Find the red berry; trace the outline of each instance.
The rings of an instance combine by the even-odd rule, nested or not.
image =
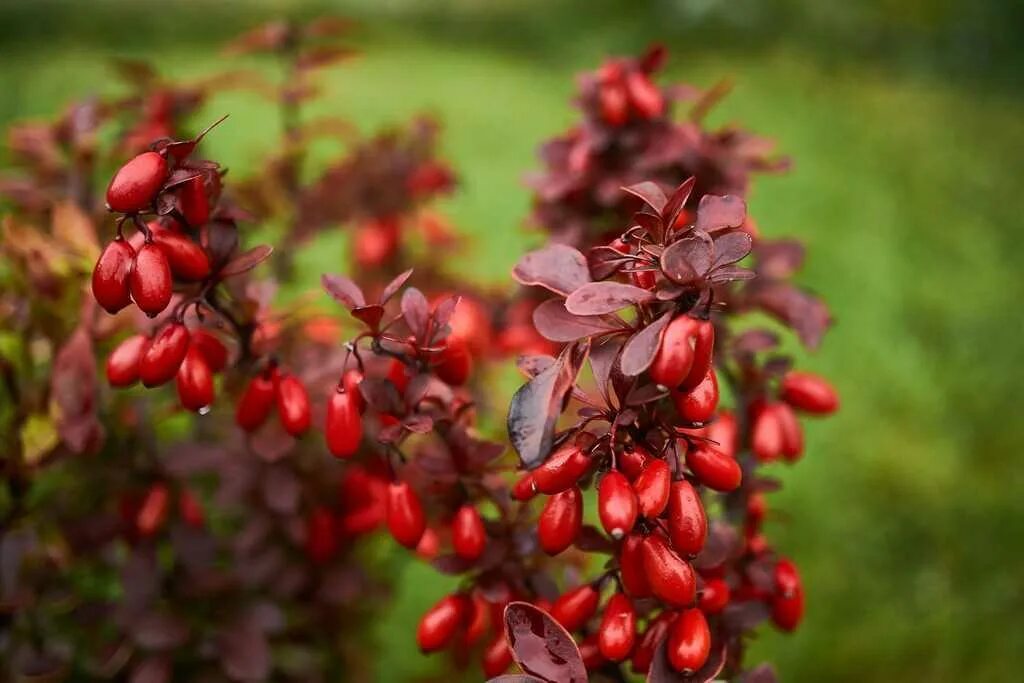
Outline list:
[[[417,494],[407,482],[401,481],[391,483],[388,488],[387,511],[387,524],[390,532],[397,542],[409,549],[415,549],[423,535],[426,528],[426,520],[420,500]]]
[[[520,501],[525,501],[529,500],[535,496],[537,492],[535,486],[532,472],[527,472],[516,481],[511,490],[511,495],[513,499]]]
[[[672,483],[668,509],[668,533],[673,548],[680,554],[694,556],[700,552],[706,541],[708,526],[707,516],[701,499],[695,488],[687,480],[680,480]]]
[[[138,510],[135,519],[136,530],[141,537],[150,537],[157,533],[164,525],[168,515],[170,499],[170,492],[166,484],[154,484],[148,489]]]
[[[687,452],[686,459],[687,465],[701,483],[716,491],[725,492],[732,491],[739,487],[742,480],[742,470],[738,462],[733,458],[707,445],[701,445]]]
[[[222,370],[226,367],[228,360],[228,351],[226,347],[218,337],[203,329],[199,328],[191,331],[191,343],[198,348],[209,365],[212,372],[216,373]]]
[[[214,398],[214,388],[212,371],[198,347],[193,345],[189,347],[185,357],[177,372],[177,389],[180,402],[185,409],[193,411],[198,411],[210,405]]]
[[[111,211],[123,213],[135,213],[143,210],[149,206],[166,179],[168,170],[166,160],[159,154],[151,151],[142,153],[125,163],[115,174],[106,192],[106,202]]]
[[[394,384],[400,395],[404,395],[406,389],[409,383],[410,379],[407,369],[404,363],[396,359],[392,359],[386,378]]]
[[[324,506],[317,506],[311,512],[306,521],[306,536],[305,551],[310,560],[318,564],[328,563],[335,555],[339,547],[339,540],[336,519],[332,511]]]
[[[747,515],[748,523],[756,526],[761,524],[767,512],[767,504],[763,493],[759,492],[754,492],[747,498]]]
[[[633,71],[626,76],[626,87],[632,108],[643,118],[651,119],[660,116],[664,110],[664,99],[660,91],[651,81],[645,73]]]
[[[771,610],[773,622],[781,629],[785,631],[792,631],[798,626],[802,618],[804,609],[804,597],[799,575],[795,566],[791,561],[784,558],[777,562],[774,572],[775,595],[772,597]]]
[[[417,643],[422,652],[432,652],[446,647],[453,639],[467,611],[466,599],[460,595],[447,595],[439,601],[424,614],[419,623],[417,631]]]
[[[607,82],[600,85],[598,93],[601,116],[608,125],[616,127],[624,125],[628,119],[628,104],[626,91],[621,82]]]
[[[165,309],[169,303],[172,295],[172,282],[170,266],[166,255],[160,246],[151,242],[144,244],[136,254],[133,267],[129,277],[129,286],[132,297],[138,307],[150,317],[154,317]]]
[[[573,632],[588,622],[597,611],[599,600],[599,593],[591,584],[585,584],[563,594],[555,601],[550,610],[550,615],[569,632]]]
[[[661,515],[668,503],[669,499],[671,483],[671,469],[666,461],[659,459],[652,459],[632,484],[637,497],[639,511],[645,518],[654,519]]]
[[[311,413],[308,395],[304,385],[296,376],[289,374],[284,374],[278,378],[276,389],[277,406],[282,425],[289,434],[296,437],[301,435],[309,428],[311,420]]]
[[[675,613],[671,611],[663,611],[655,618],[650,621],[636,646],[632,660],[632,670],[636,673],[646,674],[650,669],[657,647],[666,636],[676,617]]]
[[[705,376],[704,380],[687,392],[673,392],[672,396],[677,411],[682,419],[689,422],[700,423],[708,422],[713,417],[719,401],[719,392],[716,373],[711,367]]]
[[[181,280],[190,281],[197,281],[206,278],[210,273],[210,262],[206,252],[201,245],[183,234],[172,230],[156,227],[150,223],[154,242],[160,247],[166,257],[173,275]]]
[[[482,656],[482,666],[484,674],[488,678],[493,678],[498,676],[505,672],[511,665],[513,661],[512,653],[504,633],[499,633],[489,645],[484,649]]]
[[[752,410],[753,416],[751,434],[751,449],[760,462],[769,462],[778,458],[781,453],[783,436],[781,426],[771,405],[760,404]]]
[[[543,550],[550,555],[557,555],[570,546],[576,538],[582,526],[583,503],[582,494],[578,487],[573,487],[550,497],[542,510],[538,522],[538,536],[540,544]]]
[[[399,240],[399,228],[397,222],[390,220],[381,220],[364,223],[357,228],[354,236],[353,251],[356,262],[360,265],[367,268],[377,267],[389,260],[397,252]]]
[[[694,353],[692,366],[687,377],[679,387],[680,392],[688,392],[702,382],[712,367],[715,333],[713,324],[709,320],[698,321],[694,341]]]
[[[636,636],[636,612],[630,599],[622,593],[616,593],[609,600],[605,608],[598,631],[598,645],[602,656],[608,660],[616,662],[621,661],[629,656],[633,648]]]
[[[558,493],[574,486],[590,467],[590,457],[575,443],[571,442],[562,446],[549,456],[538,468],[533,471],[533,480],[537,491],[549,495]]]
[[[178,511],[181,518],[187,525],[196,528],[202,527],[205,522],[205,517],[203,509],[197,497],[188,489],[182,489],[179,495],[178,504]]]
[[[798,419],[793,409],[787,403],[777,403],[770,406],[781,431],[781,453],[790,462],[798,460],[803,453],[803,432]]]
[[[352,368],[344,372],[342,379],[342,385],[346,392],[351,394],[358,412],[362,414],[365,409],[365,400],[359,388],[359,386],[363,379],[363,373],[357,369]]]
[[[837,410],[839,406],[839,399],[835,390],[828,381],[817,375],[808,372],[790,371],[783,378],[780,386],[782,399],[797,409],[816,414],[828,414]]]
[[[179,189],[179,206],[182,214],[190,227],[197,228],[203,225],[210,219],[210,202],[206,193],[204,179],[200,174],[183,183]]]
[[[349,458],[357,452],[362,438],[363,429],[362,420],[358,410],[358,400],[354,392],[343,390],[334,390],[328,400],[325,424],[324,428],[328,449],[336,458]]]
[[[135,251],[126,239],[118,237],[106,246],[97,261],[92,276],[92,289],[95,300],[109,313],[116,313],[131,303],[129,284],[130,275],[135,257]]]
[[[650,377],[656,382],[671,389],[678,387],[689,375],[694,359],[693,341],[699,322],[686,314],[673,319],[663,332],[659,348],[649,370]]]
[[[585,668],[589,671],[593,671],[601,667],[606,662],[602,654],[601,654],[596,635],[589,635],[580,642],[578,647],[581,658]]]
[[[439,536],[435,530],[428,527],[425,530],[420,540],[415,549],[416,555],[422,559],[429,562],[436,558],[440,549],[440,540]]]
[[[738,425],[734,413],[727,411],[721,411],[715,420],[707,427],[705,436],[713,442],[719,450],[731,457],[735,457],[738,446]]]
[[[466,383],[471,373],[472,367],[472,357],[467,344],[462,340],[455,338],[449,338],[445,347],[440,356],[439,362],[434,368],[435,374],[444,382],[453,386],[460,386]]]
[[[794,563],[790,560],[786,558],[780,558],[776,563],[773,574],[773,580],[776,593],[784,597],[790,597],[796,593],[801,589],[801,580],[797,569]]]
[[[605,531],[615,539],[619,539],[632,530],[638,516],[638,507],[636,495],[627,478],[620,472],[613,470],[606,473],[601,479],[598,489],[598,510],[600,520]]]
[[[274,404],[276,393],[275,389],[276,371],[271,370],[258,375],[251,380],[239,401],[236,412],[236,424],[246,431],[252,431],[259,427],[267,418]]]
[[[666,652],[671,666],[681,673],[688,674],[695,672],[701,668],[707,660],[710,653],[711,643],[711,633],[706,619],[702,611],[695,608],[685,610],[679,615],[669,631]]]
[[[144,386],[151,388],[165,383],[175,376],[189,348],[190,342],[190,335],[186,327],[180,323],[170,323],[161,329],[152,340],[143,353],[139,365],[139,376]]]
[[[618,468],[631,480],[635,480],[642,472],[649,462],[653,459],[647,449],[637,444],[630,450],[625,450],[618,454],[617,461]]]
[[[487,537],[482,518],[474,505],[467,504],[460,507],[455,516],[452,523],[452,540],[455,553],[461,558],[468,561],[475,561],[483,554],[487,541]]]
[[[644,570],[653,594],[668,604],[681,607],[690,605],[694,602],[696,591],[696,580],[694,572],[690,564],[675,553],[661,536],[651,535],[644,540],[642,548]]]
[[[139,377],[139,367],[141,358],[150,340],[145,335],[133,335],[120,343],[108,356],[106,364],[106,374],[109,384],[114,387],[126,387],[135,383]]]
[[[700,593],[698,607],[706,614],[718,614],[728,605],[730,598],[730,590],[728,585],[724,579],[720,578],[710,578],[705,583]]]
[[[644,540],[643,536],[635,532],[626,536],[621,545],[619,552],[619,570],[621,583],[626,591],[635,598],[639,599],[649,596],[651,591],[644,568],[642,547]]]

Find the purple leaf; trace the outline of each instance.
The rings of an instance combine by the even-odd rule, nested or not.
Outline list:
[[[671,230],[674,225],[691,194],[696,181],[695,177],[690,177],[677,187],[661,213],[667,230]]]
[[[538,285],[565,296],[590,281],[590,276],[586,258],[577,250],[566,245],[555,244],[530,252],[523,256],[513,269],[512,275],[519,283],[527,286]]]
[[[394,415],[404,413],[404,407],[397,389],[393,383],[388,380],[380,378],[365,378],[358,386],[359,390],[369,405],[379,412]]]
[[[93,343],[86,328],[79,326],[56,354],[50,384],[51,398],[58,408],[57,430],[61,439],[72,452],[80,454],[100,446],[103,434],[103,429],[97,418],[97,377]]]
[[[256,623],[250,620],[242,620],[225,626],[218,637],[219,655],[218,659],[224,672],[229,678],[240,681],[263,680],[267,678],[271,669],[271,664],[269,646],[265,635]]]
[[[394,278],[385,288],[381,294],[379,303],[386,304],[401,288],[407,282],[413,271],[413,269],[408,269]]]
[[[533,322],[538,332],[547,339],[558,342],[569,342],[585,337],[599,335],[618,330],[622,328],[616,321],[600,316],[579,316],[571,314],[566,310],[564,301],[559,299],[551,299],[537,306],[533,313]]]
[[[516,662],[526,673],[553,683],[586,683],[588,678],[580,653],[570,634],[547,613],[531,604],[523,602],[512,602],[505,608],[505,620],[508,641]]]
[[[804,259],[804,246],[795,240],[759,240],[755,252],[758,273],[769,278],[784,279],[789,277],[801,267]]]
[[[401,300],[401,310],[406,323],[414,335],[420,339],[425,339],[425,333],[430,311],[426,297],[417,288],[409,287],[403,294]]]
[[[453,295],[447,297],[436,305],[431,315],[433,322],[433,328],[432,337],[436,340],[441,339],[440,335],[445,329],[462,299],[461,296]]]
[[[636,333],[625,343],[620,361],[620,367],[623,374],[630,377],[639,375],[647,369],[653,361],[660,346],[662,332],[672,318],[672,313],[668,312]]]
[[[130,627],[131,636],[140,647],[150,650],[171,650],[182,646],[188,640],[189,632],[187,625],[181,618],[172,615],[157,613],[148,613],[132,623]]]
[[[718,284],[724,282],[750,280],[755,278],[757,274],[751,270],[735,266],[725,266],[715,269],[707,280],[712,284]]]
[[[575,343],[567,346],[554,363],[517,390],[512,399],[507,419],[507,427],[510,441],[524,466],[530,469],[540,464],[551,450],[555,429],[567,395],[573,387],[580,369],[587,355],[589,343]]]
[[[654,300],[654,295],[648,290],[633,285],[609,281],[587,283],[573,292],[565,299],[565,308],[571,313],[577,315],[601,315],[615,312],[629,305],[648,302]]]
[[[433,419],[426,415],[418,414],[414,414],[406,417],[401,423],[404,428],[408,431],[419,434],[429,433],[433,428],[434,424]]]
[[[325,290],[330,296],[350,310],[366,305],[365,297],[362,291],[353,281],[346,277],[339,275],[324,274],[321,278],[322,285]]]
[[[611,393],[609,389],[609,383],[618,357],[625,341],[624,336],[617,335],[592,344],[589,360],[596,384],[607,402],[611,403]]]
[[[779,340],[778,336],[774,333],[765,329],[757,328],[755,329],[747,330],[737,336],[733,343],[736,350],[743,353],[755,353],[773,349],[778,346]]]
[[[640,183],[621,188],[626,192],[631,194],[639,198],[660,214],[668,200],[662,188],[657,184],[651,181],[645,181]]]
[[[535,355],[523,355],[518,357],[516,362],[517,368],[525,377],[532,378],[539,374],[551,366],[556,360],[553,356],[541,354]]]
[[[716,520],[711,522],[708,531],[707,539],[703,548],[694,560],[694,566],[699,569],[709,569],[719,566],[741,549],[739,535],[735,528],[726,522]]]
[[[739,261],[749,254],[752,248],[752,237],[744,231],[731,231],[714,237],[714,252],[715,256],[713,267],[731,264]]]
[[[777,683],[778,680],[777,675],[772,665],[768,663],[762,663],[752,669],[742,674],[738,683]]]
[[[755,285],[752,297],[754,304],[758,306],[790,327],[795,331],[805,346],[814,350],[819,345],[822,337],[831,323],[831,316],[825,304],[818,298],[787,283],[775,282],[759,286]]]
[[[588,266],[592,278],[596,280],[604,280],[633,260],[607,244],[589,249],[587,255]]]
[[[718,645],[713,644],[712,649],[705,663],[699,670],[688,675],[677,672],[669,663],[666,651],[668,637],[662,639],[656,649],[646,681],[650,683],[709,683],[715,680],[726,664],[726,647],[724,642]]]
[[[273,248],[268,245],[258,245],[234,258],[223,267],[218,274],[222,277],[229,277],[241,274],[254,268],[268,258],[273,253]]]
[[[371,304],[364,306],[360,306],[351,310],[351,314],[356,318],[361,321],[373,330],[376,330],[385,312],[383,306],[376,304]]]
[[[652,383],[648,383],[633,387],[626,396],[624,404],[628,406],[638,406],[658,400],[669,395],[669,390],[657,384]]]
[[[712,195],[705,195],[701,200],[697,210],[696,228],[708,232],[713,232],[721,229],[739,227],[744,223],[747,211],[745,202],[741,198],[731,195],[720,196]]]
[[[702,238],[695,236],[690,236],[675,242],[665,249],[661,256],[661,267],[667,278],[681,285],[693,283],[704,275],[710,267],[712,260],[710,247]]]
[[[768,607],[761,601],[745,601],[729,604],[721,614],[722,626],[727,630],[733,632],[747,632],[756,628],[770,617]]]

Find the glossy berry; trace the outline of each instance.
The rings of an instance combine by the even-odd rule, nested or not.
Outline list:
[[[686,464],[699,480],[703,484],[716,491],[725,492],[732,491],[739,487],[742,480],[742,470],[739,464],[735,459],[708,445],[702,445],[688,451],[686,457]]]
[[[465,616],[467,610],[466,599],[460,595],[447,595],[439,601],[424,614],[419,623],[417,631],[417,643],[422,652],[432,652],[443,648],[452,642]]]
[[[701,382],[687,392],[673,392],[672,397],[678,413],[682,419],[688,422],[701,423],[708,422],[713,417],[719,401],[719,391],[716,374],[713,368],[710,368]]]
[[[189,226],[197,228],[203,225],[210,219],[210,202],[206,193],[204,181],[202,175],[197,175],[184,183],[178,190],[179,206],[182,214]]]
[[[206,252],[202,246],[185,235],[172,230],[155,227],[152,231],[154,243],[158,245],[165,255],[173,275],[181,280],[190,281],[198,281],[207,277],[210,273],[210,263]]]
[[[656,650],[658,646],[666,636],[676,617],[675,613],[671,611],[663,611],[655,618],[651,620],[635,647],[632,662],[632,669],[635,673],[646,674],[649,670],[653,661]]]
[[[531,499],[537,494],[532,472],[526,472],[513,484],[511,491],[512,498],[518,501],[526,501]]]
[[[601,479],[598,489],[598,510],[600,520],[605,531],[615,539],[619,539],[632,530],[638,516],[638,505],[636,495],[627,478],[620,472],[613,470],[606,473]]]
[[[472,367],[472,357],[468,345],[459,338],[449,338],[444,349],[440,354],[439,361],[434,368],[435,374],[444,382],[453,386],[461,386],[466,383],[471,373]]]
[[[701,609],[686,609],[679,615],[669,631],[666,652],[670,664],[675,670],[685,674],[693,673],[700,669],[706,662],[710,653],[711,643],[711,633],[706,619]]]
[[[694,351],[693,362],[688,376],[679,387],[680,391],[687,392],[703,382],[708,372],[712,369],[715,334],[713,325],[710,321],[704,320],[698,322],[694,339]]]
[[[217,373],[223,370],[226,366],[228,362],[228,350],[224,344],[218,337],[203,329],[200,328],[191,330],[191,344],[198,348],[209,365],[212,372]]]
[[[635,532],[626,536],[623,540],[619,550],[619,569],[621,582],[627,593],[637,599],[647,597],[651,594],[651,591],[644,568],[642,546],[645,538],[640,534]]]
[[[296,376],[289,374],[279,376],[276,388],[277,407],[282,426],[292,436],[300,436],[309,428],[311,420],[311,411],[308,395],[304,385]]]
[[[799,575],[795,566],[791,561],[783,558],[776,565],[773,576],[775,592],[771,601],[771,617],[777,627],[785,631],[792,631],[797,627],[802,619],[804,608],[804,596]]]
[[[342,379],[342,385],[345,391],[351,394],[353,400],[358,412],[362,414],[365,409],[365,400],[359,388],[360,383],[363,381],[363,373],[357,369],[352,368],[344,372]]]
[[[652,534],[645,539],[642,547],[643,565],[652,593],[661,600],[673,606],[684,607],[693,603],[696,595],[696,578],[691,565],[674,552],[662,537]]]
[[[788,404],[779,402],[772,405],[771,409],[779,426],[781,437],[781,452],[787,461],[791,462],[799,459],[803,452],[804,445],[802,428],[794,411]]]
[[[770,404],[758,406],[754,408],[751,431],[751,449],[758,460],[762,462],[769,462],[778,458],[781,454],[783,446],[782,426]]]
[[[452,541],[456,555],[467,561],[475,561],[482,555],[486,546],[487,538],[482,518],[474,505],[467,504],[460,507],[452,521]]]
[[[665,509],[669,501],[671,483],[671,469],[666,461],[659,459],[652,459],[633,483],[633,488],[636,494],[640,514],[647,519],[657,518]]]
[[[606,661],[600,651],[596,635],[589,635],[578,644],[580,656],[584,666],[588,672],[595,671],[604,665]]]
[[[630,105],[637,113],[642,118],[650,119],[660,117],[664,110],[664,99],[660,91],[644,73],[633,71],[626,76],[626,87]]]
[[[698,493],[691,483],[685,480],[680,480],[672,483],[668,506],[668,533],[673,548],[679,553],[685,556],[696,556],[703,548],[707,538],[708,522],[704,506]]]
[[[426,521],[423,509],[418,495],[407,482],[400,481],[391,483],[388,488],[387,509],[387,524],[391,534],[397,542],[409,549],[415,549],[424,533],[426,526]]]
[[[538,537],[542,549],[549,555],[557,555],[569,547],[575,540],[582,526],[583,505],[582,494],[578,487],[573,487],[549,497],[538,519]]]
[[[212,403],[214,396],[213,374],[205,358],[197,346],[191,345],[188,350],[184,359],[177,372],[177,389],[180,402],[185,409],[193,411],[199,411]]]
[[[712,615],[720,613],[728,604],[730,600],[730,590],[728,584],[724,579],[715,577],[707,580],[700,592],[698,607],[706,614]]]
[[[722,410],[712,423],[706,427],[706,436],[717,449],[730,456],[735,458],[738,447],[738,426],[735,416],[732,412]]]
[[[693,339],[699,322],[687,315],[682,315],[671,321],[664,330],[658,351],[648,371],[652,380],[671,389],[678,387],[689,375],[694,359]]]
[[[637,615],[631,600],[625,595],[621,593],[615,593],[609,600],[604,610],[598,632],[598,646],[603,657],[608,660],[616,662],[624,660],[630,654],[633,649],[636,637],[636,625]]]
[[[143,353],[139,365],[139,377],[145,387],[152,387],[159,386],[174,378],[188,350],[190,343],[190,335],[186,327],[180,323],[170,323],[162,328],[153,338]]]
[[[92,275],[92,289],[94,297],[101,307],[109,313],[116,313],[131,303],[129,284],[130,275],[135,256],[135,251],[126,239],[118,237],[106,246],[98,259]]]
[[[138,510],[135,520],[136,532],[143,537],[150,537],[156,534],[164,525],[167,519],[170,505],[170,492],[167,486],[161,483],[152,485],[147,491]]]
[[[533,480],[537,491],[550,495],[555,494],[570,488],[586,473],[590,466],[590,460],[585,451],[572,442],[562,446],[547,458],[538,468],[533,471]]]
[[[328,448],[332,455],[339,458],[350,458],[357,452],[362,439],[363,429],[362,421],[358,408],[358,398],[354,392],[342,390],[334,390],[328,400],[324,430]]]
[[[828,381],[817,375],[806,372],[790,371],[782,379],[780,389],[781,398],[795,408],[812,414],[828,414],[836,411],[839,406],[839,399],[835,390]]]
[[[628,103],[626,91],[621,82],[607,82],[601,85],[598,93],[601,116],[608,125],[616,127],[624,125],[628,120]]]
[[[246,431],[253,431],[264,423],[269,415],[275,403],[276,392],[275,388],[276,378],[276,371],[266,371],[251,379],[239,401],[236,412],[236,424]]]
[[[151,151],[140,154],[127,162],[116,172],[109,185],[106,194],[106,202],[111,211],[123,213],[134,213],[144,210],[150,205],[166,178],[168,170],[166,160],[159,154]]]
[[[498,676],[505,672],[511,665],[513,661],[512,653],[504,633],[502,632],[497,635],[485,648],[482,654],[481,662],[484,675],[488,678],[493,678]]]
[[[162,248],[155,243],[150,242],[143,245],[136,254],[133,267],[129,277],[129,287],[132,298],[138,307],[150,317],[154,317],[165,309],[169,303],[172,295],[172,281],[169,261]]]
[[[647,449],[636,443],[631,450],[623,450],[617,457],[617,464],[619,469],[631,480],[635,480],[642,472],[650,461],[653,459]]]
[[[551,616],[569,632],[575,631],[585,624],[593,617],[597,610],[600,596],[595,587],[589,584],[581,586],[566,592],[555,601],[550,610]]]
[[[133,335],[120,343],[109,355],[106,362],[106,376],[109,384],[114,387],[127,387],[139,380],[139,367],[142,356],[150,340],[144,335]]]

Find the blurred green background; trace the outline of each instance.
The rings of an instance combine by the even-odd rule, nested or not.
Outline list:
[[[1024,107],[1020,37],[1024,11],[1018,3],[929,0],[681,0],[644,3],[484,0],[320,2],[8,2],[0,3],[0,127],[22,118],[52,115],[70,98],[115,87],[107,61],[113,56],[143,56],[175,76],[215,72],[217,48],[226,38],[269,17],[340,13],[360,20],[353,40],[366,54],[327,75],[327,97],[315,108],[342,113],[367,131],[427,109],[445,120],[444,150],[464,177],[463,189],[443,207],[476,241],[457,266],[480,281],[503,283],[518,254],[538,240],[520,227],[530,200],[519,179],[536,165],[535,146],[575,119],[568,103],[577,70],[592,68],[606,54],[638,52],[652,40],[664,40],[673,53],[668,76],[705,85],[730,76],[737,86],[715,114],[717,123],[735,120],[775,138],[796,163],[789,175],[758,179],[750,203],[763,232],[806,239],[810,257],[801,278],[828,299],[839,322],[807,366],[835,378],[845,405],[839,417],[809,426],[808,455],[798,468],[786,469],[770,534],[803,568],[810,606],[804,626],[792,637],[764,630],[753,655],[774,660],[785,681],[1018,681],[1024,666],[1024,476],[1016,458],[1024,433],[1020,385],[1024,358],[1019,238],[1024,222],[1019,184],[1024,176]],[[445,581],[420,563],[404,567],[399,602],[376,627],[382,646],[380,680],[405,680],[437,664],[414,653],[412,623],[443,591]],[[215,98],[202,120],[230,111],[233,119],[209,139],[209,154],[243,170],[259,159],[276,134],[275,112],[246,95]],[[321,271],[341,268],[341,239],[330,236],[299,256],[306,287]]]

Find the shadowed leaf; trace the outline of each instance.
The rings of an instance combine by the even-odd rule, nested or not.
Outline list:
[[[321,278],[322,285],[325,290],[330,296],[350,310],[366,305],[366,300],[361,288],[348,278],[340,275],[323,274]]]
[[[577,315],[600,315],[613,313],[629,305],[652,301],[655,297],[650,291],[633,285],[609,281],[585,284],[571,293],[565,301],[565,308],[571,313]]]
[[[590,281],[590,276],[586,257],[576,249],[565,245],[556,244],[528,253],[522,257],[513,269],[512,275],[519,283],[527,286],[538,285],[565,296]]]
[[[505,608],[505,620],[507,636],[515,661],[526,673],[552,683],[586,683],[588,677],[579,651],[570,634],[547,613],[532,604],[521,602],[512,602]]]
[[[635,376],[645,371],[653,361],[658,351],[663,330],[671,320],[673,314],[669,311],[633,335],[624,345],[620,362],[620,367],[623,374],[627,376]]]
[[[236,257],[229,262],[221,269],[219,273],[221,277],[229,277],[241,274],[254,268],[268,258],[273,253],[273,248],[268,245],[258,245]]]
[[[559,299],[551,299],[539,305],[533,312],[533,322],[538,332],[547,339],[558,342],[565,342],[574,341],[583,337],[602,334],[620,329],[619,323],[601,316],[580,316],[574,315],[566,310],[564,302]]]
[[[711,232],[722,229],[738,227],[742,225],[746,217],[746,204],[741,198],[731,195],[720,196],[712,195],[705,195],[701,200],[697,210],[696,228],[707,232]]]

